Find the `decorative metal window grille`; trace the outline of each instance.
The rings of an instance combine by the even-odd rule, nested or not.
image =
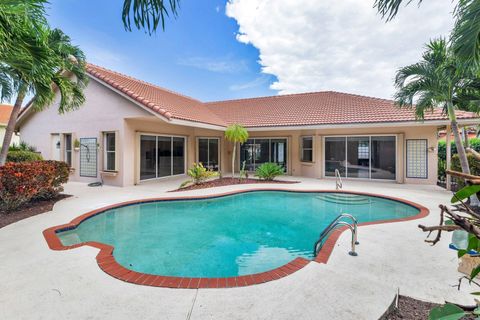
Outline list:
[[[80,138],[80,176],[85,177],[97,177],[97,138]]]
[[[425,139],[406,139],[406,153],[407,157],[406,161],[407,175],[408,178],[421,178],[426,179],[428,176],[428,154],[427,145],[428,141]]]

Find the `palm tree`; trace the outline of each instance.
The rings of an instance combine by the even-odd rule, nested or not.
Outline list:
[[[165,30],[165,20],[171,13],[173,17],[177,17],[180,0],[124,0],[122,15],[122,19],[126,30],[131,32],[131,17],[133,14],[133,21],[137,29],[143,29],[150,34],[155,31],[161,22],[162,29]]]
[[[463,173],[470,173],[466,153],[459,132],[455,112],[455,108],[467,104],[466,99],[473,99],[474,93],[478,100],[478,90],[474,89],[479,84],[478,71],[461,63],[448,46],[446,40],[442,39],[433,40],[428,44],[420,62],[402,68],[397,71],[395,79],[395,86],[397,90],[394,96],[396,104],[402,107],[414,108],[417,118],[424,119],[424,113],[440,107],[449,118]]]
[[[47,53],[42,59],[33,63],[23,63],[34,61],[27,55],[16,57],[15,52],[2,54],[0,62],[0,79],[2,79],[0,92],[2,100],[9,100],[16,95],[13,109],[6,130],[0,154],[0,166],[5,163],[9,145],[15,128],[16,122],[25,98],[29,93],[34,96],[31,102],[33,110],[38,111],[42,110],[53,102],[58,91],[60,97],[58,109],[60,113],[76,109],[82,105],[85,99],[83,90],[87,83],[85,56],[79,48],[71,44],[70,38],[58,29],[51,30],[46,26],[37,26],[35,33],[36,41],[32,48],[36,51]],[[31,68],[30,73],[26,73],[27,67]],[[28,35],[28,31],[23,31]]]
[[[454,13],[455,23],[451,36],[452,51],[462,60],[467,62],[480,63],[480,0],[458,0]],[[424,0],[413,1],[411,0],[376,0],[374,6],[386,21],[392,20],[397,14],[402,4],[408,5],[412,2],[416,2],[420,5]]]
[[[234,176],[235,168],[236,147],[237,143],[243,143],[247,141],[249,136],[248,132],[247,131],[242,125],[238,124],[232,124],[226,129],[225,134],[225,138],[229,141],[233,142],[234,143],[233,147],[232,160],[232,179]]]

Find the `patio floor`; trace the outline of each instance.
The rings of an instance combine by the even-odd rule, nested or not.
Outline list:
[[[0,229],[0,282],[2,286],[0,293],[0,319],[290,319],[294,317],[306,319],[377,319],[391,303],[398,288],[403,295],[435,302],[449,301],[465,304],[474,304],[473,298],[468,292],[479,291],[465,282],[459,292],[456,287],[461,274],[456,271],[457,263],[456,253],[447,248],[451,236],[446,234],[438,245],[432,247],[424,242],[425,234],[416,227],[420,223],[428,225],[438,223],[438,204],[449,202],[450,194],[435,186],[405,185],[378,182],[344,181],[344,190],[360,191],[402,198],[416,202],[430,209],[430,215],[420,220],[359,227],[358,258],[347,255],[349,233],[342,233],[327,264],[311,263],[299,271],[282,279],[248,287],[224,289],[173,289],[142,286],[122,282],[102,272],[94,259],[99,249],[84,247],[63,251],[54,251],[49,249],[42,235],[44,229],[67,222],[88,211],[119,202],[143,198],[214,194],[234,190],[272,187],[293,190],[334,189],[335,182],[331,180],[320,180],[292,177],[287,179],[302,181],[298,184],[274,185],[259,184],[223,187],[174,193],[165,193],[177,187],[186,178],[178,177],[132,187],[120,188],[107,186],[92,188],[80,183],[68,183],[64,191],[75,196],[58,202],[52,212],[32,217]]]

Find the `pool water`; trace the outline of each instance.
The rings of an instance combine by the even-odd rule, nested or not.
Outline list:
[[[420,213],[417,208],[400,202],[369,196],[335,193],[311,193],[272,191],[256,191],[215,198],[196,200],[162,201],[130,205],[109,210],[83,221],[76,229],[57,233],[61,241],[66,246],[88,241],[96,241],[114,246],[113,256],[120,264],[129,269],[144,273],[167,276],[200,277],[228,277],[262,272],[282,266],[297,257],[313,258],[313,246],[321,231],[338,215],[342,213],[352,214],[361,222],[408,217]]]

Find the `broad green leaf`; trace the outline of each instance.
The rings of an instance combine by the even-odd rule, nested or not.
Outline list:
[[[460,258],[466,254],[467,252],[467,250],[461,249],[457,251],[457,257]]]
[[[471,185],[463,188],[456,192],[454,196],[452,197],[451,202],[451,203],[455,203],[461,200],[467,199],[468,198],[472,195],[477,194],[475,193],[480,192],[480,185]]]
[[[475,295],[480,295],[480,292],[473,292],[470,294]]]
[[[470,283],[480,272],[480,265],[478,265],[473,269],[472,270],[472,271],[470,275]]]
[[[451,304],[445,304],[444,306],[436,307],[431,310],[429,316],[429,320],[457,320],[462,318],[466,313],[459,307],[455,305]]]
[[[478,238],[474,235],[473,234],[469,234],[468,237],[468,244],[467,251],[473,250],[475,251],[479,251],[480,246],[480,242]]]

